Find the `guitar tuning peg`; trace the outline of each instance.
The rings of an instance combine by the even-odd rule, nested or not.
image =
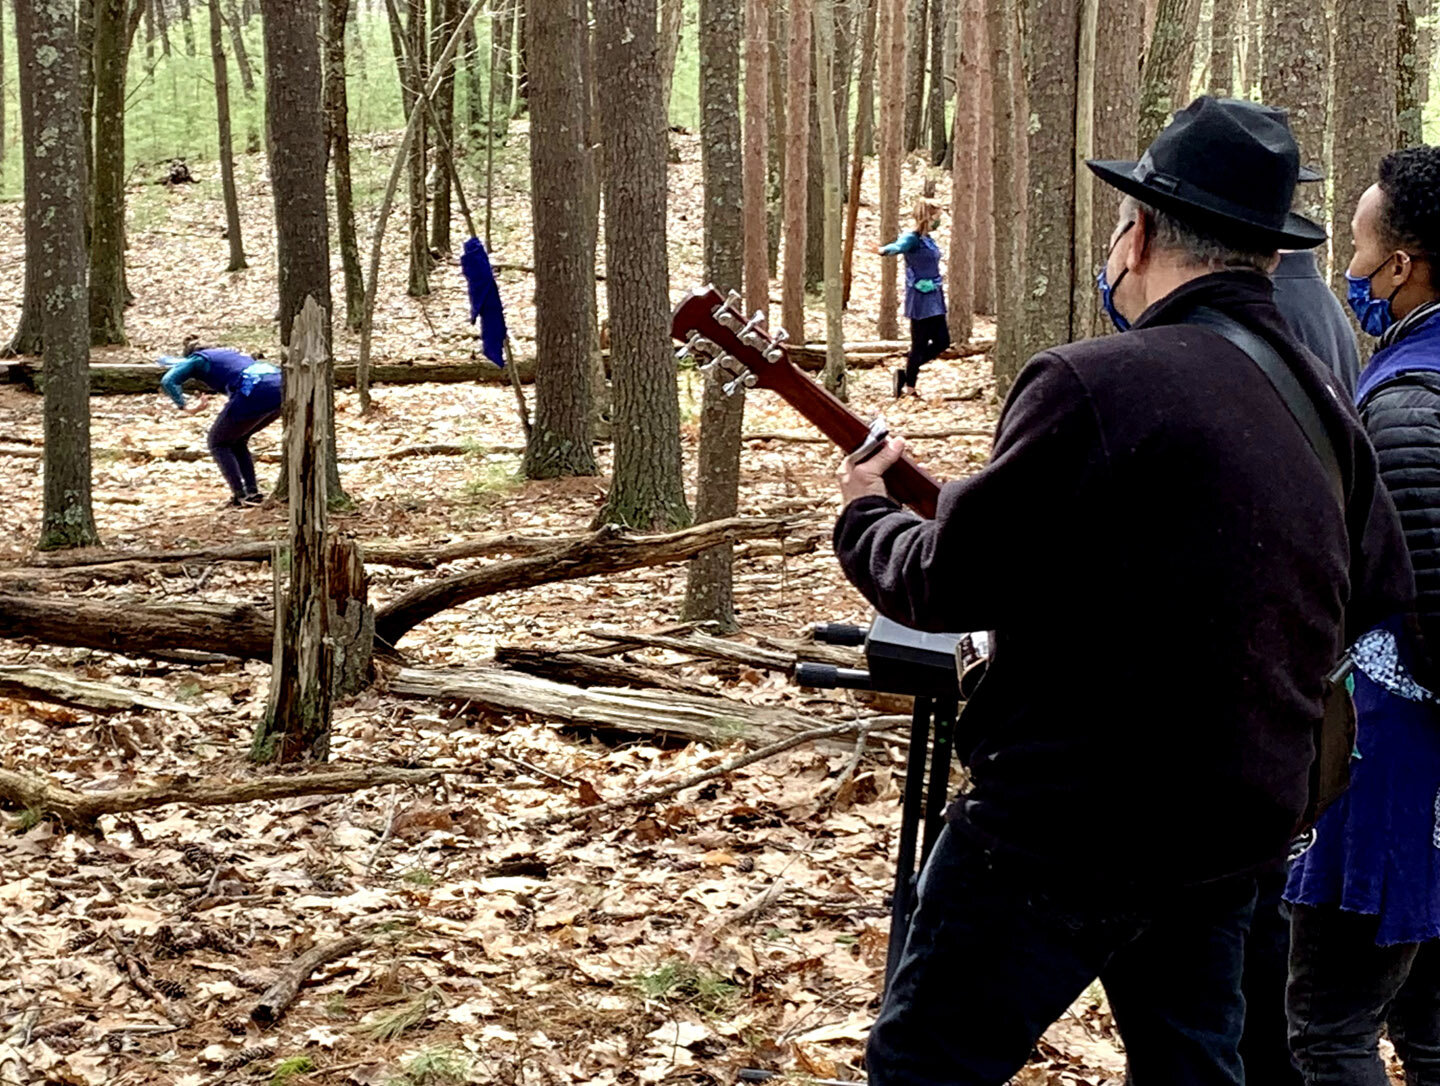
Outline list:
[[[676,352],[676,360],[681,361],[692,356],[707,355],[718,346],[697,331],[692,333],[683,347]]]
[[[771,336],[772,341],[777,344],[788,342],[790,338],[786,329],[780,327],[775,330]]]
[[[699,372],[707,374],[718,368],[724,373],[731,373],[731,364],[735,362],[734,357],[727,353],[722,353],[713,357],[707,362],[698,367]]]
[[[737,290],[732,290],[727,293],[724,306],[738,313],[743,313],[743,297]]]
[[[723,386],[724,393],[728,396],[732,396],[741,388],[753,388],[758,384],[758,380],[754,374],[746,372]]]

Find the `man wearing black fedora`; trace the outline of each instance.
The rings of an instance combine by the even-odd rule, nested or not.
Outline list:
[[[904,445],[895,440],[869,462],[843,466],[835,548],[846,574],[883,615],[926,630],[993,630],[990,667],[962,716],[956,747],[971,773],[920,881],[920,904],[866,1053],[872,1086],[1002,1086],[1024,1065],[1041,1033],[1097,978],[1105,984],[1136,1086],[1218,1086],[1244,1082],[1237,1050],[1244,1010],[1238,985],[1257,872],[1278,861],[1304,817],[1325,681],[1352,635],[1408,608],[1414,587],[1395,515],[1358,420],[1320,363],[1293,339],[1271,298],[1277,250],[1313,247],[1325,239],[1321,227],[1289,212],[1299,156],[1283,112],[1251,103],[1201,98],[1180,113],[1138,162],[1091,161],[1090,169],[1124,194],[1109,253],[1097,279],[1106,310],[1124,334],[1056,347],[1031,359],[1008,394],[987,468],[943,488],[935,520],[922,520],[889,499],[881,477]]]

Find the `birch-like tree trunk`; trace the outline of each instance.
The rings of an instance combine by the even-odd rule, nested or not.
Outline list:
[[[788,93],[786,117],[782,299],[782,323],[796,342],[805,342],[804,299],[807,234],[807,195],[811,92],[812,23],[811,16],[812,0],[790,0],[791,20],[787,72]]]

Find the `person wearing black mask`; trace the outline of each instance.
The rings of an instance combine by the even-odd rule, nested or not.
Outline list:
[[[1099,285],[1106,310],[1124,334],[1055,347],[1032,358],[1009,391],[988,466],[943,488],[933,521],[902,510],[887,494],[882,474],[904,450],[897,438],[867,462],[841,465],[842,510],[833,538],[845,574],[883,615],[921,630],[992,630],[992,659],[960,722],[955,746],[970,770],[971,787],[954,802],[919,884],[919,904],[866,1053],[871,1086],[1003,1086],[1025,1063],[1037,1038],[1098,977],[1105,985],[1137,1086],[1219,1086],[1240,1083],[1241,956],[1254,898],[1253,872],[1275,865],[1303,819],[1325,680],[1350,636],[1408,608],[1414,591],[1398,523],[1361,426],[1318,361],[1295,341],[1274,305],[1269,274],[1280,248],[1312,247],[1325,239],[1321,227],[1289,212],[1299,156],[1283,112],[1252,103],[1201,98],[1179,113],[1138,162],[1090,162],[1090,169],[1125,195]],[[1332,473],[1259,360],[1268,351],[1318,417],[1337,471]],[[1087,646],[1105,645],[1103,668]]]

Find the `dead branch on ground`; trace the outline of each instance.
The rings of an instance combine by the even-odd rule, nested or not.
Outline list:
[[[362,936],[348,936],[311,948],[284,969],[278,979],[266,990],[250,1012],[250,1019],[261,1025],[270,1025],[279,1019],[297,996],[300,989],[312,973],[321,966],[354,953],[366,945],[367,939]]]

